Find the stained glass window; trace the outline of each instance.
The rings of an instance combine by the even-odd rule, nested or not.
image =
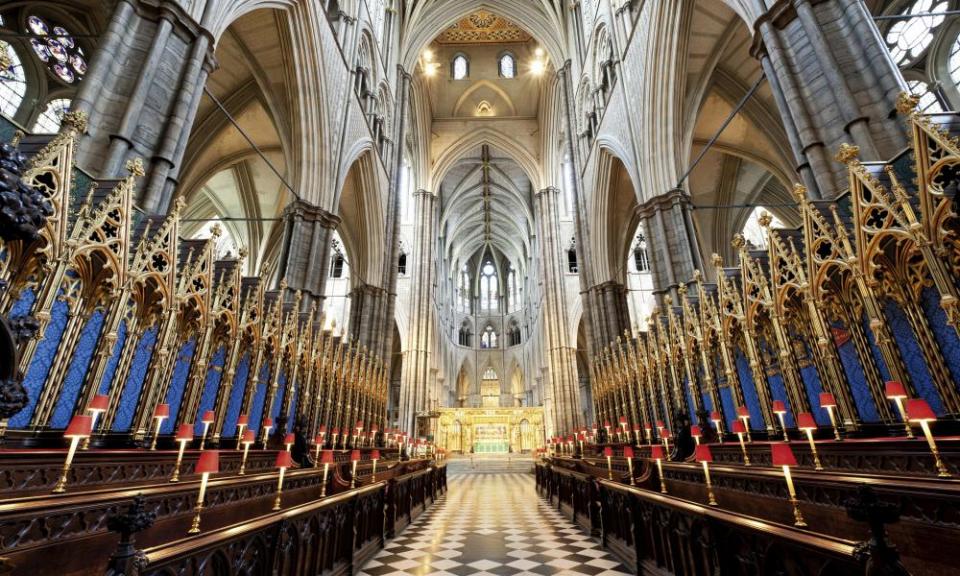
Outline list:
[[[10,117],[14,116],[23,100],[26,90],[26,80],[22,63],[17,53],[10,44],[0,41],[0,51],[5,52],[10,61],[10,67],[0,71],[0,113]]]
[[[469,65],[467,58],[462,55],[457,55],[454,59],[452,65],[452,75],[454,80],[459,80],[467,78]]]
[[[72,84],[83,78],[87,71],[87,61],[83,50],[68,30],[62,26],[52,25],[39,16],[32,15],[27,18],[27,25],[29,32],[36,36],[30,39],[30,43],[36,55],[58,79],[67,84]]]
[[[487,311],[497,310],[498,305],[498,281],[495,269],[492,263],[488,262],[483,265],[481,272],[480,285],[481,311]]]
[[[501,77],[510,79],[515,77],[515,58],[510,54],[503,54],[499,61],[499,73]]]
[[[926,16],[906,19],[897,21],[889,30],[886,35],[887,44],[894,61],[901,65],[917,59],[927,48],[933,40],[933,31],[944,21],[944,16]],[[900,13],[905,14],[939,13],[949,9],[949,3],[945,0],[915,0],[909,7]]]
[[[37,119],[32,129],[33,133],[40,133],[53,134],[58,133],[64,114],[69,111],[71,103],[71,99],[55,99],[49,101],[45,109]]]
[[[497,347],[497,334],[492,326],[487,326],[484,331],[481,337],[481,348],[488,349]],[[496,378],[495,374],[493,378]]]
[[[944,109],[937,96],[930,88],[928,84],[921,80],[908,80],[907,83],[911,93],[920,97],[919,110],[925,113],[932,113],[943,112]]]

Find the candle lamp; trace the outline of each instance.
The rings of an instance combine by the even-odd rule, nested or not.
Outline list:
[[[800,510],[791,474],[790,468],[797,465],[797,461],[789,444],[772,444],[771,447],[773,466],[781,466],[788,489],[789,499],[792,506],[794,518],[794,525],[798,527],[806,527],[807,525]]]
[[[619,424],[622,430],[618,433],[621,437],[621,442],[625,440],[622,439],[628,436],[628,420],[626,416],[621,415],[619,418]]]
[[[642,427],[639,423],[635,423],[633,427],[634,442],[639,446],[641,442],[641,437]]]
[[[84,439],[81,449],[85,450],[89,449],[92,436],[95,429],[97,421],[100,415],[107,411],[109,407],[109,396],[99,394],[94,396],[87,408],[87,410],[90,414],[91,418],[91,434]]]
[[[215,419],[215,414],[213,410],[206,410],[202,416],[201,421],[203,425],[203,431],[202,435],[199,449],[202,451],[205,447],[205,442],[210,426],[214,423]]]
[[[708,504],[711,506],[717,506],[717,504],[713,490],[709,470],[709,465],[713,460],[712,453],[709,445],[698,445],[695,449],[695,457],[696,461],[701,463],[704,471],[708,500]]]
[[[606,459],[608,470],[608,479],[613,481],[612,467],[612,463],[613,451],[612,447],[608,446],[604,448],[603,454]]]
[[[357,465],[361,458],[361,454],[359,450],[355,449],[351,453],[350,459],[352,468],[351,473],[351,489],[356,488],[356,481]]]
[[[652,426],[649,422],[645,422],[643,426],[647,442],[648,445],[652,445]]]
[[[749,409],[745,406],[741,406],[737,408],[738,419],[742,424],[743,428],[745,432],[747,442],[752,442],[750,427],[749,423],[750,417]]]
[[[160,404],[155,407],[153,418],[156,422],[154,435],[151,443],[150,450],[155,450],[160,430],[164,420],[170,416],[170,408],[169,404]]]
[[[835,398],[833,394],[824,392],[820,394],[819,399],[821,407],[827,410],[836,441],[842,441],[834,412],[837,405]],[[912,436],[912,432],[908,430],[908,434]]]
[[[662,439],[662,432],[665,427],[665,423],[661,420],[657,420],[656,423],[657,435]]]
[[[322,450],[321,461],[323,465],[323,477],[321,487],[321,498],[326,497],[326,492],[327,478],[330,465],[335,463],[333,450]]]
[[[611,423],[608,421],[604,421],[603,427],[604,427],[606,434],[607,438],[606,442],[610,442],[611,434]]]
[[[72,461],[81,440],[89,437],[92,432],[92,417],[88,415],[76,415],[73,416],[64,433],[64,437],[70,440],[70,443],[63,467],[61,476],[52,492],[55,493],[61,493],[65,492]]]
[[[249,417],[245,414],[240,414],[237,420],[237,434],[238,442],[235,448],[237,450],[239,450],[241,445],[240,440],[245,437],[245,430],[249,423]]]
[[[327,431],[326,425],[320,425],[318,431],[316,438],[320,439],[318,443],[320,447],[324,447]]]
[[[651,453],[651,458],[656,462],[658,470],[659,479],[660,481],[661,493],[667,493],[667,490],[663,473],[662,465],[662,461],[664,458],[664,454],[663,447],[658,445],[654,445],[650,447]]]
[[[785,402],[778,400],[774,400],[772,406],[773,412],[776,414],[780,424],[784,439],[784,442],[789,442],[788,434],[785,422],[785,417],[787,410]]]
[[[908,398],[905,387],[900,381],[888,381],[885,385],[885,397],[893,401],[896,406],[905,428],[906,433],[909,438],[914,438],[915,436],[910,425],[909,417],[904,405],[904,400]]]
[[[364,425],[362,421],[357,421],[355,425],[355,430],[356,432],[353,437],[353,444],[356,448],[357,444],[357,440],[360,436],[364,428]]]
[[[273,422],[271,418],[264,419],[262,424],[264,428],[264,432],[262,438],[262,449],[266,451],[269,437],[271,431],[273,426]]]
[[[806,434],[808,441],[814,460],[815,470],[819,471],[823,469],[817,450],[813,435],[813,433],[818,427],[812,414],[808,413],[802,413],[797,416],[798,428]]]
[[[749,466],[751,465],[745,444],[744,437],[746,430],[742,421],[738,420],[733,423],[732,430],[738,437],[741,448],[745,466]]]
[[[696,445],[700,445],[702,434],[701,428],[697,425],[691,425],[690,429],[691,435],[694,439]]]
[[[915,422],[920,425],[929,446],[931,452],[934,457],[936,466],[938,473],[938,477],[947,478],[951,476],[941,457],[930,427],[930,422],[936,421],[937,418],[935,413],[926,401],[922,399],[912,399],[907,401],[906,412],[909,422]]]
[[[575,439],[573,435],[569,435],[567,438],[567,444],[570,455],[573,456],[574,454],[574,445]]]
[[[331,435],[332,439],[331,446],[332,449],[336,449],[340,430],[336,427],[332,429]]]
[[[585,435],[582,431],[578,436],[578,439],[581,456],[584,454],[584,443]]]
[[[186,423],[179,426],[175,439],[179,445],[178,449],[178,453],[174,469],[169,481],[173,483],[179,482],[181,466],[186,445],[193,440],[193,424]]]
[[[666,457],[669,461],[671,459],[670,444],[670,440],[672,436],[670,430],[666,428],[663,428],[661,434],[662,439],[664,448],[666,452]]]
[[[284,478],[286,469],[292,467],[293,463],[292,454],[288,451],[278,451],[275,464],[278,469],[278,483],[276,496],[274,501],[273,510],[280,510],[281,506],[282,494]]]
[[[315,455],[314,460],[314,468],[319,467],[320,462],[319,461],[320,451],[323,445],[323,439],[322,435],[318,433],[315,437],[314,440]]]
[[[629,480],[631,485],[635,485],[634,475],[633,470],[632,464],[632,460],[635,456],[633,446],[625,446],[623,450],[623,455],[627,462],[628,466]]]
[[[255,443],[255,432],[252,430],[245,430],[238,445],[243,444],[243,453],[241,462],[241,466],[239,471],[239,475],[245,475],[245,467],[247,460],[249,450],[251,445]]]
[[[202,452],[195,468],[195,473],[201,474],[201,482],[198,496],[194,511],[195,511],[191,527],[188,532],[190,534],[195,534],[200,532],[200,525],[201,513],[203,509],[205,494],[210,474],[214,474],[219,472],[219,452],[215,450]]]
[[[292,445],[295,443],[295,435],[292,433],[287,433],[284,438],[284,443],[286,451],[290,453]]]
[[[380,454],[379,450],[375,449],[371,451],[370,457],[372,461],[372,476],[371,481],[376,483],[376,471],[377,463],[380,458]]]
[[[719,411],[712,411],[710,415],[710,420],[714,425],[717,432],[718,439],[720,444],[724,443],[723,442],[723,436],[724,434],[722,424],[723,420]]]
[[[368,435],[369,441],[369,445],[372,447],[376,442],[376,436],[379,431],[379,426],[375,424],[371,426],[370,431]]]

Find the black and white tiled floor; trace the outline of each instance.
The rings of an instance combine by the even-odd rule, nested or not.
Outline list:
[[[537,495],[533,475],[528,473],[468,474],[450,475],[448,493],[442,497],[363,568],[360,576],[447,575],[559,575],[618,576],[628,574],[627,570],[593,539],[554,510]]]

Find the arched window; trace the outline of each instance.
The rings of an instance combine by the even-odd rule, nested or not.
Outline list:
[[[518,285],[515,268],[511,265],[508,275],[508,295],[509,301],[508,312],[514,312],[520,309],[522,304],[521,291]]]
[[[497,348],[498,344],[497,343],[497,334],[493,327],[488,325],[485,329],[481,337],[481,348],[488,349]]]
[[[748,218],[744,226],[742,233],[745,239],[756,248],[766,248],[768,245],[766,232],[760,222],[760,216],[767,211],[762,207],[756,207]],[[783,228],[783,223],[775,216],[768,213],[771,219],[770,228]]]
[[[571,247],[567,252],[568,270],[569,273],[578,273],[578,265],[576,249]]]
[[[933,33],[944,20],[944,16],[916,17],[900,20],[893,24],[887,32],[885,38],[892,57],[897,64],[901,66],[917,60],[926,50],[934,39]],[[899,13],[906,14],[938,13],[949,9],[949,3],[945,0],[915,0]]]
[[[498,309],[499,294],[498,291],[498,279],[494,265],[488,261],[481,267],[480,287],[481,311],[493,311]]]
[[[30,43],[37,56],[58,79],[67,84],[73,84],[83,78],[87,71],[87,61],[83,50],[77,43],[75,39],[67,29],[61,26],[51,24],[44,19],[36,15],[30,15],[27,19],[27,25],[29,32],[36,36],[30,39]]]
[[[643,233],[638,233],[635,239],[632,252],[634,268],[636,272],[645,272],[649,271],[649,262],[647,250],[647,243]]]
[[[931,90],[929,85],[924,80],[908,80],[907,83],[911,93],[919,97],[919,103],[918,108],[920,112],[927,113],[932,113],[943,112],[944,108],[937,94]]]
[[[401,252],[398,258],[398,274],[404,277],[407,273],[407,254],[402,252]]]
[[[516,72],[516,64],[514,56],[508,52],[499,57],[498,68],[499,76],[503,78],[510,79],[515,78]]]
[[[512,322],[508,331],[508,346],[516,346],[522,344],[521,332],[519,327],[515,321]]]
[[[346,262],[340,242],[338,239],[332,239],[332,253],[329,272],[329,277],[338,279],[343,277]]]
[[[451,75],[454,80],[460,80],[468,78],[469,74],[469,62],[465,55],[461,54],[457,54],[454,58],[451,64]]]
[[[33,132],[38,133],[54,134],[58,132],[64,115],[69,111],[71,103],[71,99],[56,99],[49,101],[45,109],[37,119],[32,129]]]
[[[24,98],[27,87],[26,79],[22,63],[19,56],[9,43],[0,41],[0,50],[7,55],[11,65],[6,69],[0,71],[0,113],[12,118],[18,110]]]
[[[468,322],[464,321],[459,330],[458,337],[458,343],[462,346],[471,346],[472,342],[472,333]]]

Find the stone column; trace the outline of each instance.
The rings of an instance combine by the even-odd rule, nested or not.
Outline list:
[[[598,348],[605,346],[616,339],[625,329],[629,329],[630,325],[629,310],[627,300],[627,288],[621,283],[611,280],[597,285],[582,293],[582,297],[592,299],[594,312],[593,321],[594,346]]]
[[[434,212],[436,204],[436,196],[425,190],[418,190],[415,196],[415,219],[410,282],[409,321],[401,384],[400,429],[413,432],[415,413],[426,409],[428,376],[430,368],[430,357],[432,330],[433,245],[436,233]]]
[[[559,189],[550,187],[537,192],[535,200],[535,208],[541,257],[544,304],[542,309],[545,341],[548,354],[549,381],[552,392],[554,429],[559,432],[571,433],[582,425],[575,351],[569,341],[569,319],[566,303],[563,268],[563,258],[564,248],[561,244],[559,234]]]
[[[674,301],[679,301],[678,286],[693,279],[694,270],[704,268],[698,239],[692,222],[690,195],[680,189],[674,189],[667,193],[647,201],[638,208],[648,239],[648,245],[652,250],[650,261],[652,268],[655,291],[660,295],[668,293],[672,296]]]
[[[302,310],[308,310],[313,302],[317,303],[317,309],[322,311],[333,232],[341,222],[339,217],[318,207],[301,200],[295,200],[287,206],[284,213],[285,225],[283,250],[279,267],[282,277],[286,279],[288,287],[291,291],[300,291],[302,296]]]
[[[208,74],[213,68],[213,38],[205,27],[213,2],[209,2],[201,23],[193,21],[185,12],[122,0],[116,3],[111,21],[92,59],[89,71],[72,103],[72,109],[89,115],[88,132],[81,141],[76,157],[77,165],[100,178],[118,178],[127,159],[136,156],[144,159],[147,174],[138,204],[147,212],[165,212],[170,202],[185,148]]]
[[[833,198],[846,186],[846,167],[831,160],[841,143],[857,144],[866,160],[887,160],[907,145],[906,132],[897,118],[896,101],[899,93],[907,88],[862,0],[779,0],[756,21],[754,43],[751,53],[760,60],[772,88],[794,152],[799,176],[813,197]]]

